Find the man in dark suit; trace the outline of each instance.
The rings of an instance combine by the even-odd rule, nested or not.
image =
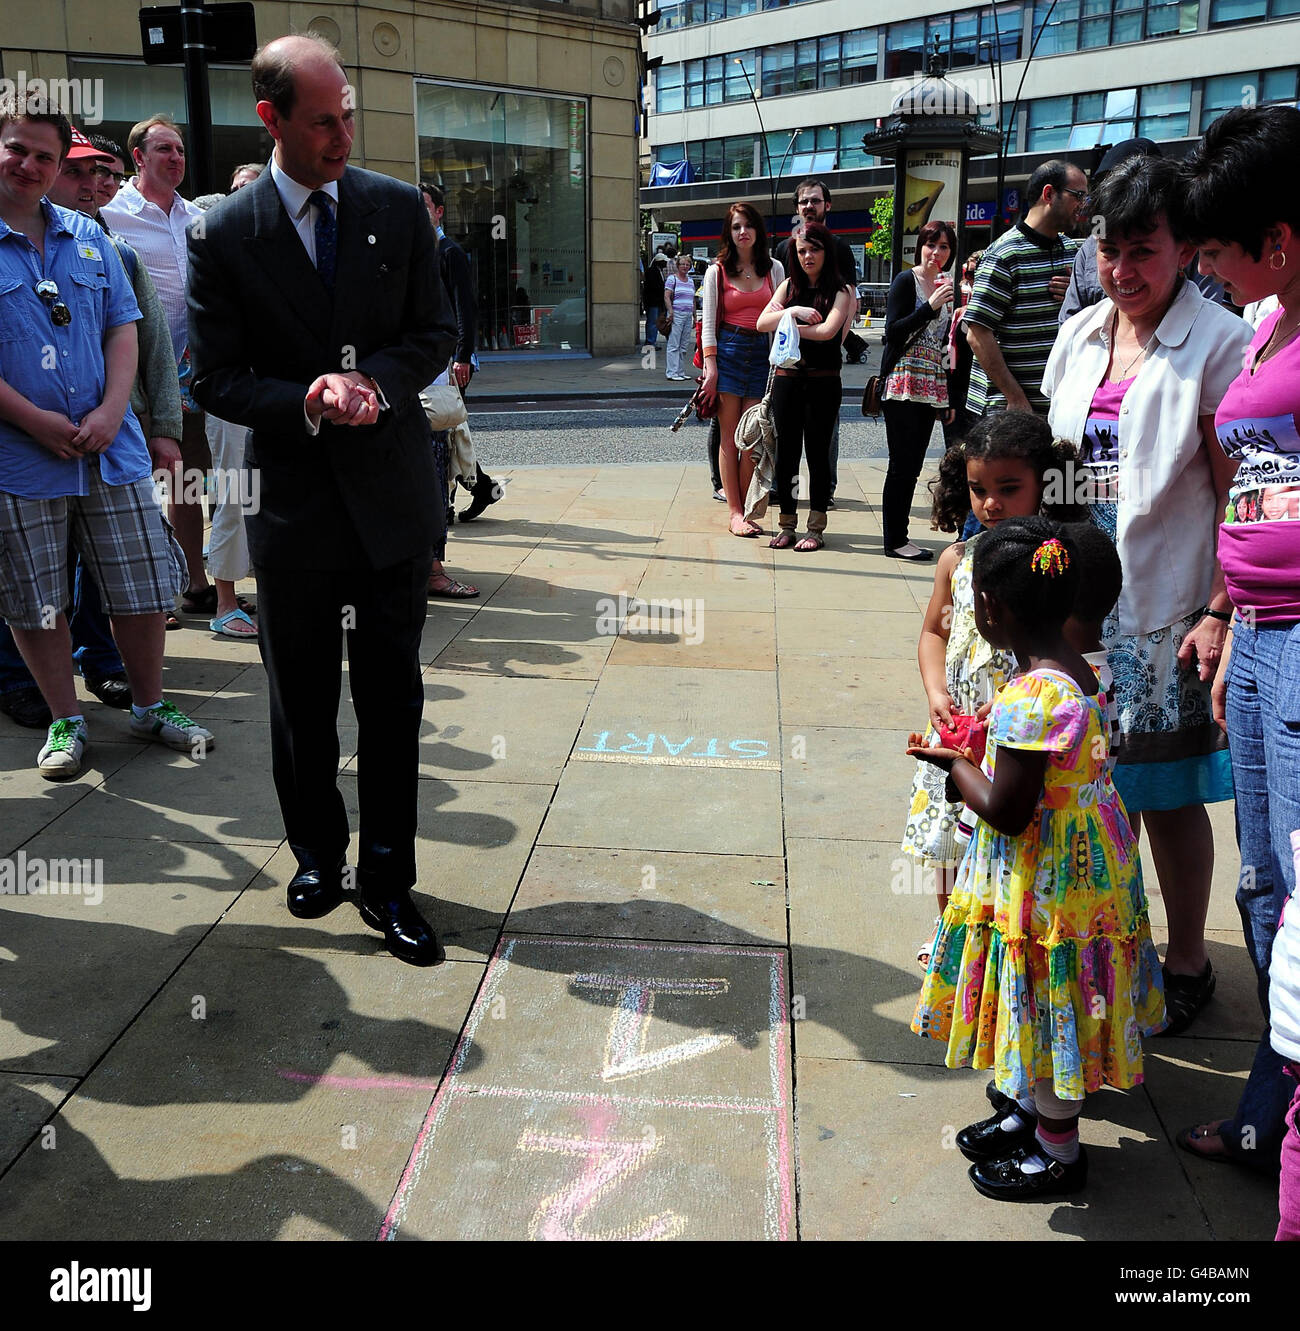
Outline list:
[[[273,772],[288,840],[299,864],[288,891],[288,908],[298,918],[318,918],[341,903],[347,883],[348,818],[337,784],[337,720],[344,635],[358,732],[359,851],[356,882],[362,919],[383,932],[390,953],[416,965],[432,964],[441,956],[436,937],[413,905],[419,733],[423,700],[418,651],[432,547],[444,529],[428,426],[416,395],[448,362],[455,336],[435,258],[435,239],[415,188],[347,165],[353,136],[353,94],[336,50],[312,36],[291,36],[268,43],[252,62],[257,112],[276,143],[270,170],[207,213],[191,233],[189,310],[195,398],[221,418],[251,427],[245,460],[256,499],[246,521],[259,592],[261,650],[269,685]]]

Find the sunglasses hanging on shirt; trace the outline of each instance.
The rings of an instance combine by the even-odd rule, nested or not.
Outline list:
[[[53,324],[60,327],[70,325],[72,317],[70,309],[62,300],[56,283],[48,278],[38,283],[35,289],[36,294],[49,310]]]

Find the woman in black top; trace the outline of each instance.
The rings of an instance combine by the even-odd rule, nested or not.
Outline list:
[[[777,438],[776,483],[780,509],[780,530],[769,543],[772,548],[814,551],[822,548],[830,489],[830,441],[842,398],[840,374],[842,335],[855,303],[850,288],[843,283],[836,260],[834,237],[823,224],[806,224],[794,239],[798,259],[756,322],[759,332],[774,332],[785,312],[793,314],[799,325],[801,364],[792,368],[777,368],[770,398]],[[795,488],[802,450],[807,453],[810,487],[807,535],[796,543],[793,536],[797,523]]]
[[[953,281],[947,270],[955,258],[956,236],[951,224],[931,221],[918,232],[915,266],[896,276],[888,292],[882,377],[885,381],[882,399],[890,460],[881,501],[885,555],[915,561],[929,561],[933,554],[912,544],[908,538],[908,519],[915,488],[936,420],[950,414],[945,369],[948,319],[939,317],[952,309]]]

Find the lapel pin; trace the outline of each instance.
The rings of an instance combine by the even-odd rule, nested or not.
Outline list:
[[[372,234],[367,236],[368,244],[374,245],[376,242],[376,237]]]

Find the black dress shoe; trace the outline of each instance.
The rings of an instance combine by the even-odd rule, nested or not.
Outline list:
[[[52,714],[39,690],[34,685],[19,688],[0,694],[0,710],[10,717],[18,724],[27,728],[40,729],[47,729],[52,724]]]
[[[131,690],[124,672],[117,672],[104,676],[84,676],[88,688],[101,702],[110,707],[123,710],[130,708],[133,701]]]
[[[1005,1131],[1000,1125],[1014,1112],[1022,1112],[1013,1100],[1010,1109],[999,1110],[993,1116],[962,1129],[955,1138],[958,1148],[969,1161],[980,1161],[1001,1158],[1020,1148],[1033,1146],[1037,1120],[1030,1120],[1025,1127]]]
[[[968,1175],[975,1188],[983,1195],[996,1200],[1021,1201],[1072,1194],[1079,1191],[1085,1186],[1087,1178],[1087,1155],[1081,1146],[1078,1160],[1070,1165],[1049,1159],[1047,1168],[1040,1172],[1026,1173],[1021,1170],[1025,1160],[1035,1152],[1029,1148],[1022,1148],[1000,1159],[979,1161],[971,1166]]]
[[[475,484],[469,489],[473,497],[470,506],[459,513],[460,522],[472,521],[482,514],[490,504],[497,502],[502,496],[503,492],[500,486],[489,477],[480,466]]]
[[[927,562],[933,560],[933,554],[930,550],[918,547],[916,553],[902,553],[900,549],[885,549],[884,553],[886,557],[905,560],[911,562]]]
[[[357,896],[358,909],[363,922],[369,927],[383,933],[387,950],[397,959],[416,966],[431,966],[444,959],[445,955],[434,932],[421,915],[410,898],[409,891],[367,887],[363,886]]]
[[[342,864],[330,870],[310,869],[300,869],[289,882],[287,890],[287,906],[293,917],[301,919],[317,919],[329,914],[342,902],[344,895],[342,883]]]
[[[991,1079],[987,1084],[985,1090],[986,1097],[995,1111],[1008,1111],[1017,1103],[1013,1098],[1006,1095],[998,1089],[995,1081]]]

